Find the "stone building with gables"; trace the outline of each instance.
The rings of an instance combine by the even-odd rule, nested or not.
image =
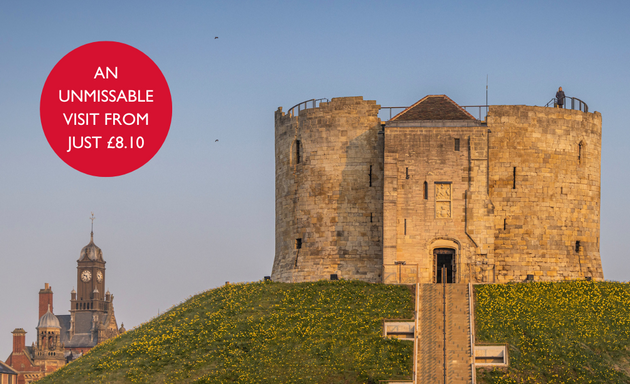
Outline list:
[[[92,231],[89,244],[82,248],[77,264],[77,284],[70,294],[70,315],[55,315],[53,311],[53,290],[47,282],[39,292],[39,320],[36,329],[36,341],[30,346],[26,346],[26,331],[20,327],[13,331],[13,350],[5,363],[19,373],[16,384],[27,384],[43,377],[82,355],[99,343],[125,332],[124,326],[118,327],[113,306],[114,297],[109,291],[105,292],[105,263],[101,249],[94,244]]]

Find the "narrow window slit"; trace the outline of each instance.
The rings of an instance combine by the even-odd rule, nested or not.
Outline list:
[[[372,224],[373,220],[373,213],[370,213],[370,221]]]
[[[428,184],[425,180],[423,187],[423,196],[426,201],[428,198]]]
[[[409,169],[407,166],[406,171],[406,179],[409,179],[410,177],[409,173]]]
[[[513,170],[513,188],[511,189],[516,189],[516,167],[514,167]]]
[[[456,151],[460,151],[460,140],[459,138],[455,138],[454,141],[454,150]]]
[[[404,235],[407,235],[407,219],[404,219]]]
[[[369,172],[369,186],[372,187],[372,165],[370,165]]]
[[[301,158],[300,148],[301,144],[300,140],[296,140],[296,164],[299,164],[301,161],[300,156]]]
[[[301,249],[302,247],[302,238],[297,238],[296,241],[296,249]]]
[[[575,252],[578,253],[579,253],[580,247],[580,241],[576,241],[575,246]]]
[[[507,226],[507,220],[508,219],[504,218],[503,226],[503,230],[506,230]]]

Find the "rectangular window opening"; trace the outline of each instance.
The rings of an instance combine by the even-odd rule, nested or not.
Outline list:
[[[407,221],[408,220],[404,219],[404,235],[407,235]]]
[[[424,187],[423,196],[426,201],[428,198],[428,184],[425,180],[424,184],[423,189]]]
[[[504,217],[503,230],[506,230],[507,226],[507,219],[505,218]]]
[[[296,241],[296,249],[301,249],[302,247],[302,238],[297,238]]]
[[[372,165],[370,165],[369,172],[369,186],[372,187]]]
[[[370,221],[372,224],[373,220],[373,213],[370,213]]]
[[[456,151],[460,151],[460,140],[459,138],[455,138],[454,141],[454,150]]]
[[[406,171],[406,179],[409,179],[410,177],[409,173],[409,169],[407,166]]]
[[[576,241],[575,245],[575,249],[576,253],[579,253],[581,244],[580,245],[580,241]]]
[[[516,167],[514,167],[513,170],[513,185],[512,189],[516,189]]]

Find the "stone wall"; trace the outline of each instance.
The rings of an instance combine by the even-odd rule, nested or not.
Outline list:
[[[384,240],[385,283],[432,283],[436,279],[434,248],[454,249],[455,253],[455,282],[468,282],[471,276],[470,265],[482,265],[492,253],[493,229],[492,211],[488,212],[487,187],[487,128],[476,120],[462,121],[415,121],[391,122],[386,125],[385,132]]]
[[[495,235],[494,244],[497,282],[522,281],[530,274],[537,280],[554,280],[592,278],[596,280],[603,279],[599,250],[601,142],[601,115],[572,110],[522,106],[491,106],[487,120],[490,131],[490,197],[495,207]]]
[[[351,97],[334,99],[317,107],[300,111],[299,116],[285,115],[280,107],[275,115],[276,161],[276,251],[272,274],[273,280],[289,282],[329,279],[332,273],[340,278],[399,284],[436,282],[436,252],[454,250],[454,282],[497,283],[525,281],[530,275],[539,282],[589,278],[603,280],[599,249],[599,220],[601,149],[601,115],[597,113],[524,106],[490,106],[486,123],[475,120],[389,120],[382,131],[376,102]]]
[[[339,278],[380,282],[382,265],[382,212],[383,172],[382,135],[379,135],[380,121],[377,116],[380,107],[373,101],[365,101],[360,97],[333,98],[329,103],[321,103],[318,107],[300,111],[298,116],[285,115],[280,107],[275,115],[276,171],[276,251],[272,274],[273,280],[287,282],[329,279],[331,274],[337,274]]]

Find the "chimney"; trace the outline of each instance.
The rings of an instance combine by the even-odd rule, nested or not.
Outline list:
[[[40,289],[39,294],[39,314],[38,321],[47,311],[49,305],[51,313],[53,313],[53,293],[51,288],[48,283],[45,283],[45,289]]]
[[[25,330],[21,328],[17,328],[12,332],[13,336],[13,353],[23,353],[23,352],[25,348],[25,337],[26,331],[23,331]]]

